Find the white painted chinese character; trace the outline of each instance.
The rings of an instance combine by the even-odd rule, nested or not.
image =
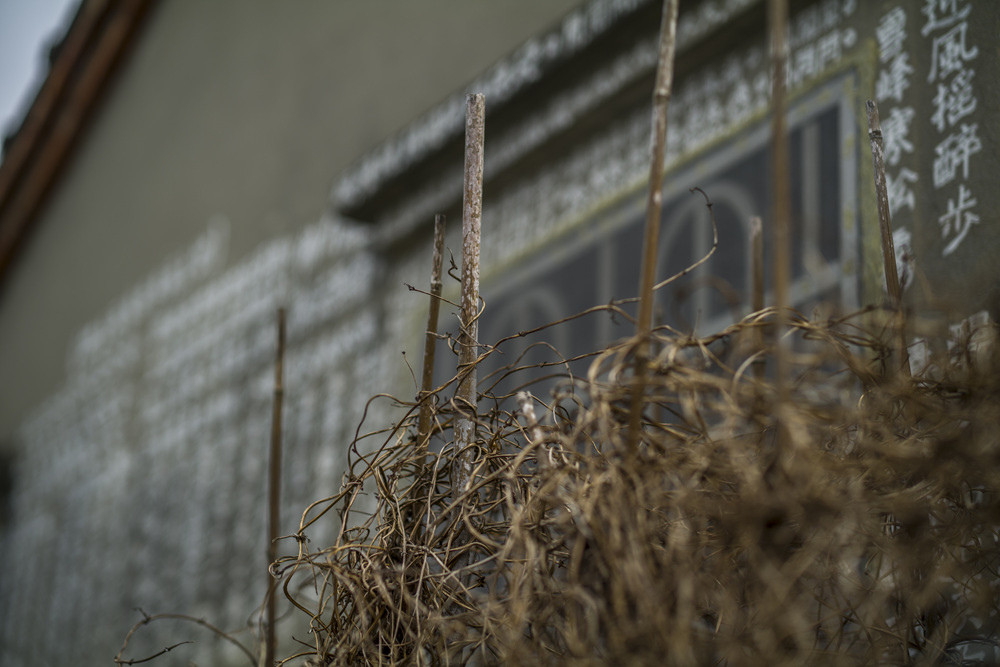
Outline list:
[[[755,107],[763,107],[768,104],[770,97],[771,84],[770,83],[770,77],[766,72],[761,72],[754,78],[753,85],[753,91],[756,97]]]
[[[706,115],[706,106],[702,103],[692,107],[689,113],[688,120],[685,126],[685,140],[686,148],[690,149],[699,147],[707,141],[714,129],[706,125],[703,121]]]
[[[966,179],[969,175],[969,159],[971,155],[981,151],[982,145],[977,133],[979,124],[962,124],[960,130],[951,134],[935,147],[935,157],[933,167],[933,178],[934,186],[938,189],[954,180],[959,167],[962,171],[962,178]]]
[[[816,59],[816,48],[811,44],[806,44],[795,53],[793,61],[795,66],[789,68],[789,73],[787,85],[789,89],[795,87],[801,82],[814,76],[818,73],[818,69]]]
[[[969,190],[963,184],[959,186],[958,201],[948,198],[948,211],[938,219],[942,229],[942,238],[953,237],[942,251],[942,256],[946,256],[952,253],[967,235],[972,225],[979,223],[979,216],[970,210],[977,204],[977,200],[971,197]]]
[[[913,281],[914,275],[913,269],[914,259],[912,248],[912,235],[906,227],[899,227],[892,232],[894,250],[898,276],[901,289],[905,291]]]
[[[931,352],[930,347],[926,338],[916,338],[908,347],[908,352],[912,374],[916,376],[925,374],[929,369],[931,358]]]
[[[704,110],[704,114],[701,119],[709,128],[709,135],[713,138],[725,130],[728,126],[724,107],[720,102],[717,96],[713,95],[706,100]]]
[[[882,123],[882,127],[885,143],[884,154],[886,163],[892,166],[898,165],[903,153],[913,153],[913,144],[908,140],[909,128],[915,113],[913,107],[897,107],[892,109],[887,117]]]
[[[567,47],[571,49],[582,43],[586,36],[587,32],[586,18],[580,14],[574,13],[569,16],[562,26],[562,37]]]
[[[908,75],[912,73],[913,69],[908,63],[908,53],[902,53],[892,60],[888,68],[880,72],[876,85],[876,97],[881,103],[889,100],[902,101],[903,94],[910,85]]]
[[[726,104],[726,111],[732,123],[738,123],[747,118],[753,112],[753,98],[749,84],[745,81],[741,81],[736,83],[731,92]]]
[[[683,154],[697,145],[699,141],[698,135],[699,127],[698,119],[699,115],[699,110],[693,106],[687,110],[687,114],[678,118],[677,131],[673,133],[679,138],[678,145],[679,153]]]
[[[811,7],[804,10],[796,18],[794,22],[794,35],[790,41],[796,46],[812,41],[819,35],[821,30],[819,10],[817,7]]]
[[[680,15],[677,26],[677,34],[680,39],[690,39],[690,35],[697,35],[700,30],[698,20],[693,12],[689,12]]]
[[[702,95],[706,98],[712,95],[718,94],[722,90],[724,86],[723,82],[719,75],[713,70],[709,70],[699,77],[701,86]]]
[[[974,363],[983,363],[991,358],[991,354],[997,343],[997,330],[988,310],[983,310],[968,317],[969,329],[969,350],[972,354]]]
[[[676,101],[675,105],[679,107],[687,108],[696,104],[700,95],[697,85],[688,79],[680,88],[675,96]]]
[[[822,30],[828,30],[834,28],[840,23],[840,14],[837,0],[825,0],[822,7]]]
[[[876,28],[876,35],[880,53],[880,61],[884,64],[902,52],[902,46],[907,36],[905,29],[906,19],[906,12],[900,7],[896,7],[883,16],[879,24]]]
[[[910,169],[902,168],[896,178],[887,172],[886,177],[887,197],[891,215],[895,215],[905,207],[913,210],[915,206],[914,192],[910,189],[909,185],[918,181],[918,175]]]
[[[934,82],[939,78],[943,79],[952,73],[964,69],[966,62],[978,57],[978,49],[975,45],[970,48],[966,46],[966,33],[968,24],[964,22],[957,25],[946,33],[934,38],[932,46],[932,59],[931,68],[928,78],[928,82]]]
[[[817,47],[817,53],[818,69],[821,70],[829,64],[839,61],[841,57],[841,40],[839,31],[834,30],[820,38]]]
[[[740,60],[736,56],[732,56],[727,59],[722,68],[722,81],[724,86],[730,87],[744,80],[745,76],[743,70]]]
[[[934,109],[932,120],[938,131],[944,131],[946,126],[953,126],[955,122],[969,115],[976,109],[977,101],[971,83],[975,71],[971,69],[963,69],[954,77],[949,85],[938,84],[938,92],[933,101]]]
[[[679,132],[675,131],[668,131],[666,141],[666,161],[669,163],[682,152],[682,139]],[[645,126],[647,124],[643,122],[642,127],[644,137],[648,130]]]
[[[708,28],[724,21],[728,18],[723,10],[718,7],[716,2],[710,1],[703,3],[699,10],[699,18]]]
[[[921,31],[922,36],[926,36],[931,32],[952,26],[968,17],[972,5],[959,9],[958,0],[925,0],[925,6],[921,11],[928,19]]]

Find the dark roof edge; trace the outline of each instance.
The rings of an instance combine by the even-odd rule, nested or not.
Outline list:
[[[68,158],[86,121],[144,17],[155,0],[83,0],[52,61],[47,75],[15,134],[8,139],[8,148],[0,165],[0,285],[44,202],[47,194]]]

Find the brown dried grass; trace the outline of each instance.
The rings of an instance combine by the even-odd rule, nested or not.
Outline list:
[[[935,664],[970,630],[987,637],[997,626],[1000,424],[996,362],[988,353],[960,360],[938,359],[935,369],[913,378],[890,371],[890,331],[875,331],[872,311],[837,320],[811,320],[789,311],[790,402],[779,405],[773,382],[752,367],[774,365],[774,308],[752,314],[718,335],[697,339],[661,327],[652,333],[653,354],[643,383],[641,443],[627,441],[637,338],[594,353],[586,378],[568,372],[548,398],[483,394],[474,446],[456,452],[451,430],[456,412],[449,399],[454,380],[423,399],[434,405],[431,452],[415,436],[417,405],[394,427],[356,438],[342,491],[307,508],[297,534],[298,553],[272,565],[288,598],[309,619],[312,646],[295,656],[315,665],[576,664],[684,665]],[[309,528],[327,521],[341,522],[335,543],[309,551]],[[476,462],[469,488],[454,491],[460,459]],[[511,364],[491,378],[539,376],[541,369]]]

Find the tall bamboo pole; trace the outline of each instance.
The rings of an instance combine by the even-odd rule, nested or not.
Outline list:
[[[652,328],[652,318],[662,204],[662,185],[666,146],[668,111],[673,81],[678,5],[678,0],[664,0],[661,22],[657,76],[652,99],[651,161],[648,187],[643,256],[639,290],[640,301],[635,334],[640,341],[636,356],[636,376],[631,408],[628,439],[632,447],[638,446],[640,435],[647,369],[649,357],[649,338]]]
[[[275,628],[277,583],[270,573],[270,566],[277,558],[277,540],[279,536],[282,442],[282,413],[284,389],[283,384],[283,361],[286,335],[285,330],[285,309],[279,308],[278,314],[273,406],[270,446],[268,496],[268,541],[267,552],[268,574],[265,651],[263,664],[267,667],[273,666],[276,646]]]
[[[768,9],[772,72],[772,93],[771,104],[772,124],[771,167],[773,270],[773,289],[777,312],[775,337],[776,383],[779,421],[782,407],[788,403],[789,361],[784,341],[788,320],[789,293],[790,221],[791,200],[789,178],[789,156],[787,130],[785,116],[786,108],[785,97],[787,45],[786,34],[788,23],[788,0],[769,0]]]
[[[888,202],[883,153],[883,139],[877,105],[874,100],[866,100],[866,109],[873,162],[874,181],[876,192],[886,288],[893,313],[895,334],[896,356],[901,372],[908,377],[911,372],[905,338],[905,332],[902,320],[902,287],[899,280],[896,262],[890,210]]]
[[[758,216],[752,216],[750,224],[751,255],[750,259],[751,269],[751,308],[753,312],[758,312],[764,309],[764,264],[762,219]]]
[[[444,242],[445,238],[445,215],[437,214],[434,223],[434,239],[432,265],[432,274],[430,286],[430,301],[424,353],[421,389],[419,398],[421,402],[418,419],[418,443],[425,451],[430,431],[431,407],[428,397],[433,387],[433,376],[438,323],[440,307],[440,296],[443,288],[442,281]]]
[[[751,254],[750,258],[751,270],[751,309],[755,314],[764,309],[764,264],[762,219],[758,216],[752,216],[750,223]],[[759,328],[755,327],[752,339],[752,349],[755,354],[761,349],[762,337]],[[760,357],[754,365],[754,374],[759,380],[764,374],[764,358]]]
[[[459,353],[459,381],[455,398],[459,412],[455,430],[456,446],[460,452],[475,442],[477,412],[477,376],[475,363],[478,356],[479,267],[481,227],[485,116],[485,95],[471,94],[467,97],[466,116],[465,161],[463,206],[463,239],[461,281]],[[459,476],[455,493],[460,495],[471,481],[472,462],[467,455],[459,458]]]

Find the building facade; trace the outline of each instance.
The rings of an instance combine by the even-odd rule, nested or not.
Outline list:
[[[449,216],[448,247],[459,248],[465,94],[485,92],[487,107],[482,256],[485,342],[636,293],[649,151],[649,102],[656,62],[660,4],[641,0],[463,3],[312,3],[291,11],[264,3],[153,3],[137,15],[133,39],[35,211],[0,279],[0,375],[6,379],[0,421],[9,482],[1,545],[8,565],[0,576],[0,660],[11,665],[110,659],[139,613],[184,612],[231,631],[255,623],[264,588],[266,456],[270,425],[276,309],[288,309],[283,532],[293,532],[307,503],[337,491],[358,422],[375,429],[396,414],[387,402],[367,403],[379,391],[412,400],[428,303],[405,285],[427,285],[434,214]],[[974,0],[791,0],[787,83],[792,202],[792,304],[848,311],[885,301],[865,99],[880,103],[890,204],[906,305],[915,315],[914,354],[946,344],[951,326],[995,320],[1000,305],[999,235],[993,227],[998,111],[996,91],[999,6]],[[710,199],[719,243],[708,261],[660,294],[657,320],[686,332],[711,333],[748,312],[750,219],[769,220],[769,60],[763,0],[681,1],[675,85],[670,107],[659,277],[683,270],[713,249],[713,225],[697,187]],[[194,626],[161,623],[139,632],[132,658],[190,638],[199,640],[184,657],[203,664],[238,663],[242,654]],[[631,333],[603,314],[550,330],[548,341],[566,357]],[[88,0],[67,35],[67,44],[91,11],[110,29],[114,11]],[[328,524],[312,536],[320,544],[338,527]],[[0,209],[0,227],[13,225],[9,206]],[[447,307],[442,330],[458,329]]]

